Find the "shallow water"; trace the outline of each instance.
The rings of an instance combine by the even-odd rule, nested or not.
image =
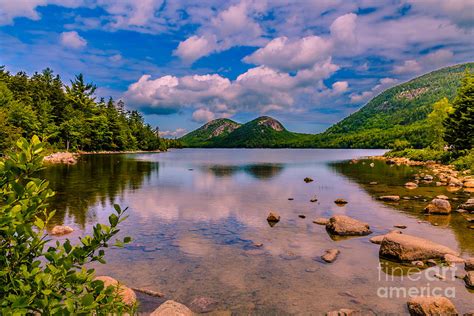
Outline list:
[[[455,199],[453,205],[468,199],[470,192],[448,192],[446,188],[427,184],[415,190],[404,189],[403,185],[422,169],[403,166],[388,166],[384,162],[360,161],[350,164],[349,159],[384,153],[376,150],[244,149],[185,149],[156,154],[116,155],[85,155],[76,166],[51,166],[43,172],[58,193],[51,205],[58,210],[53,222],[68,224],[77,229],[72,238],[88,233],[93,223],[106,222],[114,202],[128,208],[129,217],[122,225],[120,235],[133,237],[134,241],[123,249],[108,249],[106,265],[96,266],[98,273],[110,275],[133,287],[143,287],[164,292],[166,297],[186,304],[196,311],[231,311],[236,314],[317,314],[336,309],[345,308],[378,313],[406,313],[406,300],[402,292],[412,288],[428,291],[454,291],[453,302],[461,313],[474,309],[474,294],[465,288],[463,281],[450,275],[443,281],[428,277],[439,271],[435,268],[418,272],[378,259],[378,246],[369,242],[370,236],[332,240],[323,227],[312,223],[313,218],[344,214],[368,222],[375,235],[387,232],[396,224],[407,225],[406,233],[424,237],[459,250],[465,257],[474,255],[473,230],[468,229],[467,221],[458,213],[447,216],[424,216],[422,211],[428,200],[441,193]],[[396,194],[418,198],[390,204],[378,201],[375,197],[385,194]],[[333,264],[323,263],[319,258],[328,248],[337,248],[342,252]],[[163,299],[144,298],[140,309],[145,312],[154,309]],[[267,224],[266,217],[270,209],[281,214],[281,221],[272,228]],[[333,204],[336,198],[345,198],[349,203],[343,207]],[[390,287],[403,289],[384,297]],[[315,182],[305,183],[304,177],[312,177]],[[463,269],[459,265],[455,274],[462,275]],[[319,199],[315,204],[309,201],[315,196]],[[416,275],[410,281],[407,275]]]

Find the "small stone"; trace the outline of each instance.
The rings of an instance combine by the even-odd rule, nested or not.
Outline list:
[[[374,181],[372,182],[368,183],[371,185],[376,185],[379,183]]]
[[[313,203],[318,201],[318,199],[317,198],[313,198],[309,201],[312,202],[313,202]]]
[[[405,187],[410,189],[414,189],[418,187],[418,186],[419,185],[414,182],[407,182],[406,184],[405,182]]]
[[[152,316],[193,316],[194,314],[189,308],[184,305],[179,303],[172,300],[168,300],[162,304],[149,315]]]
[[[340,310],[331,311],[326,313],[326,316],[354,316],[358,314],[360,314],[359,313],[351,309],[338,309]]]
[[[337,199],[333,202],[339,205],[344,205],[348,203],[345,199],[339,198]]]
[[[405,229],[408,227],[405,225],[398,224],[393,226],[396,228]]]
[[[449,264],[464,263],[465,261],[464,259],[457,256],[452,255],[450,254],[446,254],[444,257],[444,261],[448,263]]]
[[[272,222],[275,223],[280,221],[280,215],[276,214],[278,213],[270,212],[268,216],[267,215],[267,220],[268,222]]]
[[[326,228],[328,232],[335,235],[346,236],[363,236],[368,235],[372,233],[368,224],[357,220],[352,218],[345,215],[336,215],[331,217],[326,225]]]
[[[425,208],[425,212],[429,214],[438,214],[442,215],[449,214],[451,211],[451,207],[450,202],[444,199],[434,198]]]
[[[435,296],[418,296],[410,299],[407,303],[408,309],[411,316],[418,316],[441,315],[454,315],[458,314],[457,310],[453,304],[449,299],[445,297]]]
[[[474,289],[474,271],[467,271],[467,273],[464,279],[467,288]]]
[[[472,257],[465,260],[465,270],[468,271],[474,271],[474,257]]]
[[[317,217],[314,221],[313,219],[313,223],[320,225],[326,225],[329,221],[329,219],[320,217],[318,219]]]
[[[396,202],[400,200],[400,196],[396,195],[390,195],[388,196],[380,196],[379,199],[383,201],[390,202]]]
[[[439,195],[435,197],[438,199],[447,200],[449,200],[449,197],[445,195]]]
[[[369,166],[373,168],[375,165],[373,162],[372,163],[371,162]]]
[[[263,243],[254,243],[253,245],[254,247],[258,247],[259,248],[263,246]]]
[[[321,256],[321,259],[328,263],[331,263],[335,261],[340,252],[338,249],[330,249],[326,250],[325,254]]]
[[[308,177],[304,178],[304,182],[309,183],[315,181],[311,178]]]
[[[294,198],[290,198],[292,197],[289,198],[287,199],[291,201],[294,200]]]
[[[75,230],[69,226],[63,225],[57,225],[56,227],[55,225],[51,231],[51,235],[59,236],[62,235],[68,234],[73,232]]]
[[[412,265],[420,268],[424,267],[424,263],[423,262],[418,260],[419,261],[415,261],[411,262]]]
[[[191,307],[193,311],[200,313],[208,313],[212,311],[214,309],[218,302],[215,300],[209,297],[197,297],[191,302],[190,307]]]
[[[431,259],[430,259],[426,261],[426,264],[431,267],[436,266],[437,266],[437,262],[435,260]]]
[[[122,284],[115,279],[111,277],[107,276],[98,276],[93,280],[99,280],[103,282],[105,287],[113,286],[117,288],[117,293],[120,298],[122,302],[129,306],[131,306],[135,304],[137,300],[136,294],[133,290]]]
[[[297,216],[300,218],[304,219],[307,217],[305,215],[301,214]]]

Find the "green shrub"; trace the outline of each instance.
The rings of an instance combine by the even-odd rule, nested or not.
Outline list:
[[[470,169],[472,174],[474,171],[474,150],[470,150],[468,153],[458,158],[452,162],[456,169],[461,170],[465,170]]]
[[[408,148],[403,150],[396,150],[390,151],[384,155],[390,158],[399,157],[403,157],[408,158],[415,161],[438,161],[444,163],[450,161],[450,153],[448,152],[433,149],[429,148],[421,149],[412,149]]]
[[[124,220],[124,211],[119,206],[115,206],[116,213],[109,215],[110,226],[98,224],[93,228],[93,235],[81,238],[78,245],[72,245],[68,238],[63,242],[50,240],[45,228],[55,212],[49,212],[47,200],[55,194],[48,187],[48,182],[34,177],[35,173],[42,168],[44,144],[35,135],[30,142],[21,138],[17,143],[18,150],[9,154],[0,160],[0,315],[21,315],[30,314],[51,315],[90,314],[100,315],[133,312],[132,307],[125,306],[120,300],[116,288],[112,287],[105,288],[102,281],[94,280],[94,270],[85,268],[88,263],[95,262],[104,263],[104,248],[108,247],[110,240],[119,232],[117,225]],[[122,241],[116,241],[115,245],[120,246],[131,239],[127,237]]]

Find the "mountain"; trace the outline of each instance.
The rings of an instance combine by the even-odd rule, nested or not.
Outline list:
[[[184,136],[180,139],[185,146],[192,147],[296,147],[329,148],[390,148],[395,140],[407,140],[414,148],[423,148],[431,143],[431,135],[426,118],[432,111],[434,102],[446,97],[451,101],[455,96],[461,80],[466,69],[474,69],[474,62],[448,67],[434,71],[388,89],[376,96],[360,109],[341,121],[329,128],[323,133],[310,135],[291,132],[285,129],[281,123],[270,117],[264,116],[242,125],[227,119],[222,119],[211,121],[200,128]]]
[[[197,129],[187,134],[180,138],[180,140],[185,146],[190,147],[208,147],[215,141],[226,136],[233,131],[242,125],[238,123],[229,119],[222,119],[216,119],[209,122]]]
[[[328,129],[324,133],[316,135],[312,140],[301,146],[331,147],[387,148],[397,139],[404,139],[408,141],[415,147],[426,147],[431,139],[426,120],[428,114],[432,111],[432,107],[435,102],[446,96],[451,101],[455,96],[465,69],[474,69],[474,63],[467,63],[437,70],[421,76],[386,90],[371,100],[362,108]]]
[[[179,139],[185,147],[211,147],[234,148],[241,147],[248,148],[286,147],[307,135],[290,132],[278,121],[267,116],[262,116],[242,125],[227,119],[220,119],[211,121],[194,131]]]

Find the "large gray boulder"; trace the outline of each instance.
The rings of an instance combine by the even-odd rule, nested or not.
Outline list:
[[[410,299],[407,303],[408,309],[411,316],[419,316],[442,315],[457,315],[458,313],[454,305],[448,298],[444,297],[436,297],[418,296]]]
[[[168,300],[162,304],[149,315],[152,316],[191,316],[195,314],[189,309],[189,308],[184,305],[172,300]]]
[[[380,247],[379,254],[381,257],[403,261],[427,260],[430,259],[443,259],[446,254],[457,256],[459,255],[457,252],[447,247],[422,238],[404,234],[387,234],[383,240]]]
[[[326,224],[326,228],[328,232],[335,235],[344,236],[361,236],[368,235],[372,233],[368,224],[344,215],[337,215],[330,218],[328,223]]]
[[[434,198],[425,208],[425,212],[431,214],[450,214],[452,208],[451,207],[450,202],[444,199]]]

